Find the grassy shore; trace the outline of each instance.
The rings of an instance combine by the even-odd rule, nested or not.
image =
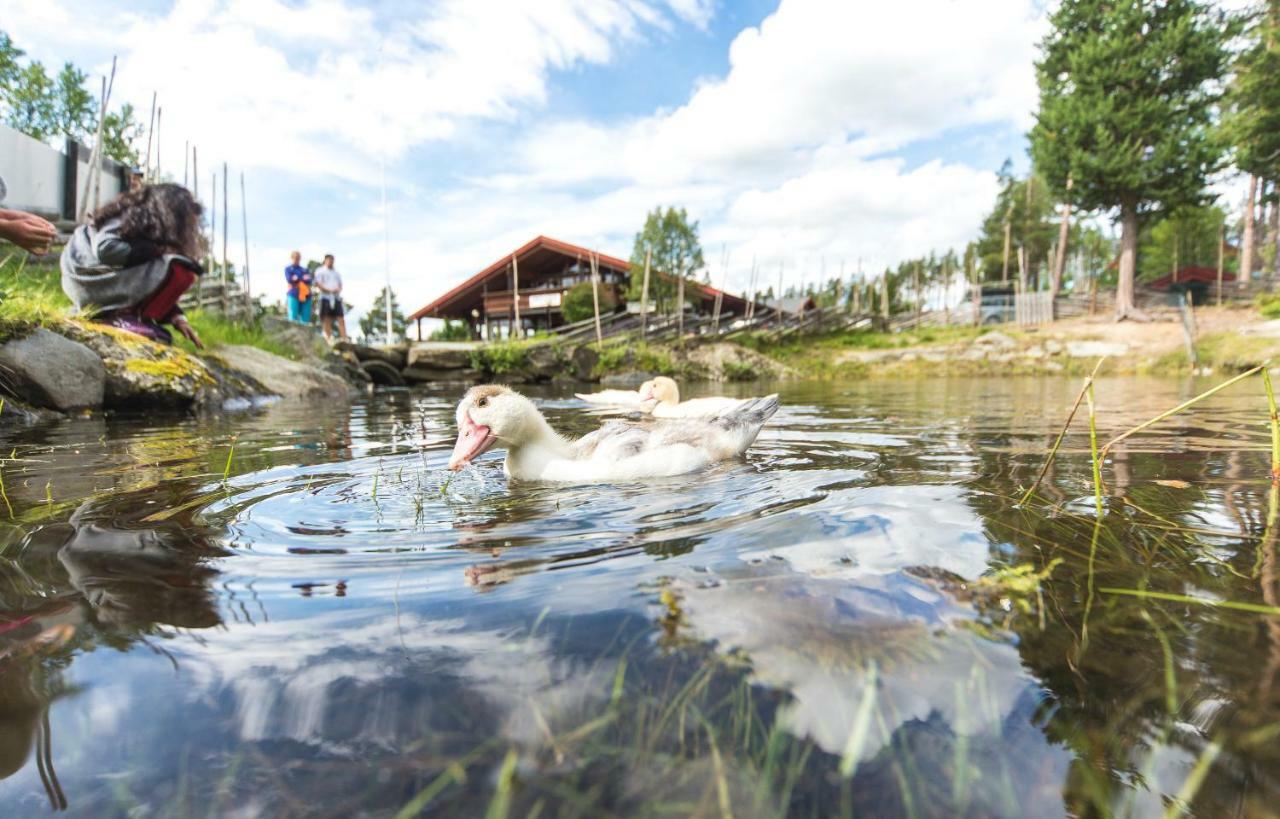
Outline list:
[[[29,262],[26,254],[16,252],[0,257],[0,341],[25,334],[35,327],[53,327],[74,320],[72,305],[62,290],[57,255],[51,253],[38,262]],[[255,347],[292,360],[300,357],[298,349],[265,332],[258,323],[246,324],[229,321],[216,314],[195,311],[187,315],[190,323],[210,349],[226,345],[243,345]],[[198,353],[193,344],[175,334],[177,345],[188,352]]]

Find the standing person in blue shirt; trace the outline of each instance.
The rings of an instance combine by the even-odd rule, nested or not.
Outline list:
[[[289,287],[287,293],[287,311],[289,320],[305,324],[311,324],[312,301],[311,290],[314,275],[309,269],[300,265],[300,255],[299,251],[292,251],[291,256],[291,264],[285,268],[285,276]]]

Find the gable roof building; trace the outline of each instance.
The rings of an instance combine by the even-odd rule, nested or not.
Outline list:
[[[538,236],[513,252],[500,258],[410,315],[409,319],[417,323],[421,339],[421,319],[428,318],[462,320],[469,324],[475,337],[494,337],[505,328],[508,333],[518,311],[523,330],[551,329],[566,324],[562,308],[565,293],[576,284],[591,281],[591,257],[595,257],[602,289],[610,289],[621,309],[630,283],[630,265],[627,260],[581,246],[544,236]],[[686,280],[686,293],[700,312],[712,312],[717,294],[721,299],[721,315],[744,315],[748,300],[691,280]],[[666,277],[665,273],[654,271],[655,276]]]

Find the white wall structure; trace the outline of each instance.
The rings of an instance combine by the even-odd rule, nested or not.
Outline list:
[[[85,182],[89,174],[89,147],[67,138],[65,150],[61,151],[0,123],[0,174],[8,189],[3,207],[36,213],[47,218],[64,221],[74,221],[79,214],[85,192]],[[128,168],[109,158],[104,157],[97,201],[90,204],[91,208],[114,198],[127,187]]]

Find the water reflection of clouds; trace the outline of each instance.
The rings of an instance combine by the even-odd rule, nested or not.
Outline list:
[[[233,695],[238,738],[247,741],[287,739],[351,752],[364,742],[384,748],[397,748],[429,722],[466,702],[484,705],[470,716],[493,727],[504,738],[529,747],[542,744],[548,727],[559,728],[569,713],[579,714],[607,693],[611,669],[599,670],[554,655],[550,638],[515,634],[508,628],[472,628],[460,620],[434,620],[414,611],[390,616],[384,610],[341,611],[308,618],[304,627],[297,620],[273,622],[250,629],[237,629],[182,648],[180,660],[201,696]]]
[[[845,754],[874,662],[878,676],[875,688],[876,720],[857,758],[869,764],[895,739],[928,734],[930,744],[954,745],[959,737],[976,753],[995,754],[1012,768],[1026,767],[1026,777],[1015,777],[1020,793],[1049,810],[1061,810],[1056,787],[1031,793],[1048,769],[1056,786],[1065,772],[1068,756],[1049,746],[1030,722],[1042,696],[1035,678],[1023,669],[1016,646],[984,640],[952,623],[967,613],[938,592],[902,574],[904,567],[935,566],[972,580],[988,568],[988,544],[981,519],[967,505],[963,488],[951,486],[861,488],[840,502],[844,535],[741,550],[746,565],[724,573],[721,584],[698,583],[691,575],[681,585],[683,620],[695,638],[714,642],[721,651],[742,651],[749,660],[755,682],[790,693],[781,723],[795,736],[809,738],[830,754]],[[804,535],[791,527],[790,538]]]
[[[839,537],[822,536],[746,551],[741,556],[747,560],[771,558],[785,560],[793,569],[817,577],[848,579],[897,571],[912,566],[938,567],[970,580],[979,576],[989,568],[989,546],[982,519],[970,508],[964,488],[952,485],[918,486],[878,486],[834,493],[818,507],[839,519],[840,526],[822,525],[820,531],[838,527]],[[777,534],[789,540],[809,534],[788,524],[789,536],[780,528]]]

